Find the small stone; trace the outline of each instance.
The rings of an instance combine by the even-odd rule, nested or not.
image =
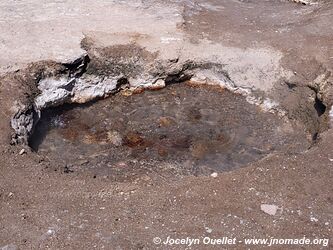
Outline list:
[[[210,228],[205,226],[205,229],[207,233],[212,233],[213,230]]]
[[[11,191],[8,195],[9,198],[12,198],[14,195]]]
[[[45,233],[49,236],[51,236],[55,234],[55,230],[54,229],[50,229]]]
[[[211,177],[216,178],[218,175],[219,174],[215,172],[211,174]]]
[[[311,215],[310,220],[312,222],[318,222],[319,220]]]
[[[270,215],[275,215],[277,213],[278,207],[279,206],[266,204],[261,204],[261,207],[260,207],[262,211]]]
[[[299,3],[305,5],[310,5],[315,3],[311,2],[311,0],[291,0],[294,2]]]
[[[76,164],[80,165],[84,165],[90,162],[89,161],[89,160],[83,159],[84,160],[77,161]]]
[[[127,162],[119,161],[121,162],[117,162],[116,165],[118,167],[124,168],[128,166],[126,163]]]
[[[165,81],[161,79],[158,80],[154,83],[149,85],[148,84],[146,88],[150,90],[158,90],[164,88],[166,85]]]
[[[22,150],[18,153],[21,155],[24,155],[22,154],[26,153],[25,149],[20,149]]]
[[[64,168],[64,173],[73,173],[74,171],[70,169],[70,166],[68,165],[67,164]]]

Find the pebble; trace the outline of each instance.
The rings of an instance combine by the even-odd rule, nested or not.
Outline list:
[[[267,204],[261,204],[261,210],[267,214],[271,215],[275,215],[277,213],[278,207],[279,206]]]
[[[51,236],[55,234],[55,230],[53,229],[48,229],[48,232],[47,230],[46,235]]]
[[[22,150],[18,153],[21,155],[22,155],[26,152],[25,149],[20,149]]]
[[[219,174],[215,172],[211,174],[211,177],[216,178],[218,175]]]
[[[210,228],[205,226],[205,229],[207,233],[212,233],[213,230]]]
[[[311,215],[310,220],[312,222],[318,222],[319,220]]]

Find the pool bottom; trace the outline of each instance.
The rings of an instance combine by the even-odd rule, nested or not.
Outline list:
[[[217,87],[202,86],[196,87],[184,83],[171,85],[157,91],[144,91],[143,93],[130,95],[126,92],[121,92],[107,99],[84,105],[68,105],[44,111],[33,135],[30,140],[31,147],[43,155],[58,163],[59,167],[69,173],[75,172],[79,173],[84,172],[94,176],[101,175],[116,181],[132,181],[143,176],[149,176],[153,173],[162,178],[175,178],[186,175],[206,175],[216,172],[231,171],[261,159],[267,155],[279,152],[290,154],[301,152],[309,147],[310,143],[307,139],[304,129],[283,120],[273,114],[264,112],[257,106],[249,104],[243,97]]]

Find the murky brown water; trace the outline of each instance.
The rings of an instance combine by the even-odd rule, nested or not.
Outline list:
[[[162,176],[172,176],[192,174],[208,174],[212,172],[229,171],[260,159],[270,153],[277,151],[283,151],[291,153],[305,149],[309,144],[305,138],[305,133],[269,113],[261,112],[258,107],[248,104],[243,97],[214,87],[193,87],[183,84],[169,86],[159,91],[146,91],[142,93],[129,96],[120,93],[110,98],[89,105],[79,106],[66,106],[61,109],[51,109],[44,112],[43,116],[31,141],[31,145],[34,149],[74,171],[88,171],[94,175],[100,175],[117,180],[129,180],[154,172]]]

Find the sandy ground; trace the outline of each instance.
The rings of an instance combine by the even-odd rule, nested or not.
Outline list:
[[[241,169],[212,176],[188,176],[175,180],[170,180],[157,172],[153,177],[143,176],[134,181],[112,182],[102,176],[66,171],[64,166],[26,148],[24,153],[20,152],[23,146],[9,146],[10,124],[14,102],[30,91],[25,81],[17,81],[16,73],[23,72],[28,63],[44,60],[53,60],[57,62],[70,62],[85,52],[80,44],[84,37],[89,37],[102,47],[123,44],[134,43],[163,59],[186,61],[190,59],[209,61],[225,65],[231,79],[239,86],[252,88],[260,94],[274,99],[289,112],[290,117],[304,123],[312,129],[300,111],[308,112],[309,93],[314,91],[327,107],[326,115],[333,101],[331,72],[333,63],[333,4],[323,0],[317,4],[305,5],[283,1],[182,1],[95,1],[89,4],[78,1],[45,1],[27,0],[23,1],[1,1],[0,6],[0,71],[2,76],[0,86],[1,121],[0,160],[0,248],[9,249],[189,249],[187,245],[175,245],[155,244],[153,240],[157,236],[163,241],[169,238],[199,238],[201,242],[190,249],[229,248],[240,249],[254,249],[264,247],[254,245],[246,246],[244,240],[248,238],[291,238],[332,239],[333,208],[332,183],[333,149],[333,134],[326,124],[322,126],[316,143],[305,152],[297,154],[279,153],[270,155]],[[237,238],[237,245],[203,245],[202,237],[219,238]],[[286,246],[276,245],[272,249],[330,249],[333,245],[329,244]],[[278,211],[262,211],[261,204],[273,205]],[[327,122],[327,115],[325,119],[316,122]]]

